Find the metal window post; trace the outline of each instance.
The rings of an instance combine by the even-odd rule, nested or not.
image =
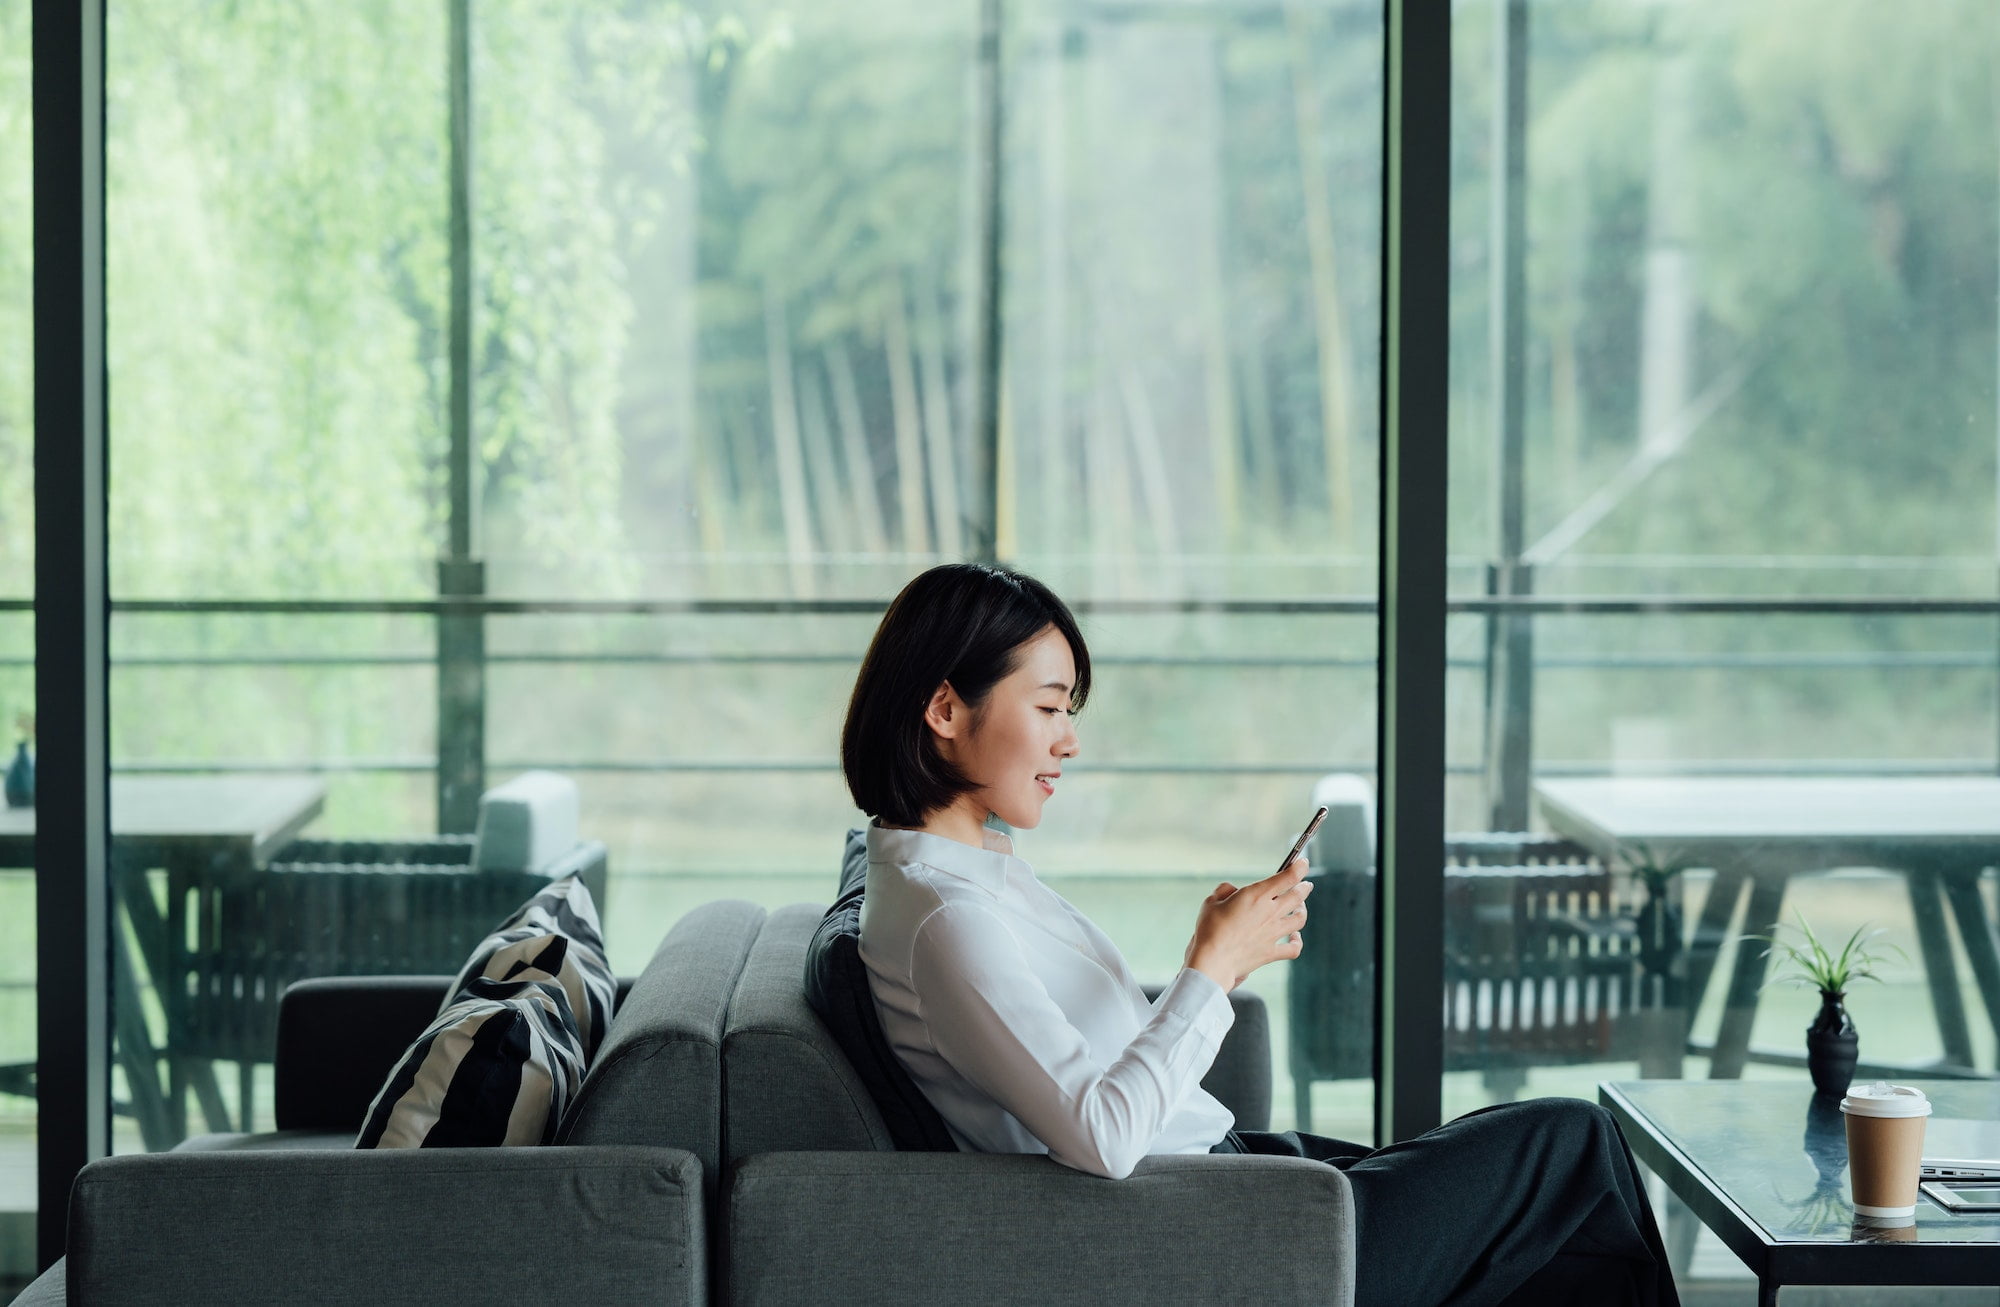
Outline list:
[[[485,597],[484,561],[479,558],[477,452],[472,430],[473,281],[472,276],[472,130],[470,74],[470,0],[449,0],[450,193],[449,197],[450,279],[449,342],[450,509],[448,551],[438,566],[438,592],[442,599]],[[437,822],[440,833],[471,832],[476,825],[478,798],[485,788],[485,619],[482,611],[441,613],[437,628],[438,707]]]
[[[1525,204],[1529,13],[1527,0],[1495,0],[1493,158],[1491,190],[1489,310],[1494,417],[1493,540],[1496,562],[1488,568],[1487,591],[1498,598],[1532,594],[1532,570],[1522,557],[1525,546],[1524,466],[1525,354],[1526,345]],[[1523,830],[1528,826],[1532,760],[1533,672],[1533,617],[1526,613],[1506,612],[1488,620],[1486,708],[1486,763],[1490,829]]]
[[[1444,710],[1446,583],[1451,14],[1448,0],[1389,0],[1386,4],[1381,386],[1380,695],[1378,746],[1380,777],[1376,1143],[1383,1146],[1438,1125],[1441,1112],[1443,961]]]
[[[104,310],[104,13],[102,0],[35,0],[32,13],[35,435],[35,628],[38,789],[36,848],[38,1170],[38,1263],[44,1269],[63,1254],[70,1184],[85,1164],[108,1153],[110,1136],[110,935],[107,848],[108,817],[106,484]]]

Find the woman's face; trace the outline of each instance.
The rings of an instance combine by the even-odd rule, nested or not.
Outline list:
[[[1069,705],[1077,673],[1068,641],[1052,625],[1022,646],[1017,667],[995,685],[979,709],[970,714],[970,729],[940,740],[940,749],[978,788],[964,799],[979,806],[981,820],[988,810],[1016,829],[1034,828],[1041,820],[1043,806],[1053,794],[1065,759],[1076,755],[1079,745]]]

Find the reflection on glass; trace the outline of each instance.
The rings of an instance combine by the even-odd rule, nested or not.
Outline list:
[[[0,340],[7,343],[0,351],[0,768],[13,774],[24,750],[32,753],[35,695],[32,602],[34,596],[32,169],[30,10],[29,0],[0,0]],[[22,849],[20,856],[0,858],[0,1300],[13,1296],[34,1276],[38,1193],[36,1184],[37,1114],[33,1069],[37,1053],[35,884],[31,857]],[[0,815],[0,829],[11,833],[25,818],[11,807]]]
[[[1557,5],[1511,1],[1459,10],[1453,222],[1473,261],[1454,274],[1453,587],[1469,604],[1452,622],[1449,817],[1455,848],[1485,832],[1534,832],[1491,887],[1454,852],[1446,900],[1470,903],[1447,920],[1447,1046],[1528,1047],[1515,1061],[1471,1051],[1447,1068],[1446,1113],[1528,1093],[1592,1094],[1595,1080],[1639,1075],[1802,1078],[1812,993],[1764,986],[1763,945],[1741,941],[1799,907],[1826,937],[1876,925],[1909,956],[1849,995],[1864,1069],[1935,1063],[1992,1075],[1998,993],[1982,992],[2000,834],[1977,819],[2000,731],[1992,618],[1923,611],[1929,598],[1990,599],[1994,548],[1996,212],[2000,164],[1991,109],[2000,27],[1988,5],[1944,3],[1896,16],[1859,3],[1817,7],[1805,40],[1794,4]],[[1568,613],[1527,614],[1503,605],[1521,595],[1585,601]],[[1836,594],[1904,602],[1886,612],[1809,606]],[[1592,608],[1590,600],[1636,594],[1660,600],[1658,612]],[[1694,613],[1674,606],[1695,597],[1732,606]]]
[[[1652,1083],[1620,1085],[1620,1093],[1643,1118],[1643,1133],[1660,1136],[1677,1151],[1697,1184],[1727,1198],[1770,1241],[1840,1244],[1857,1237],[1846,1164],[1844,1137],[1837,1122],[1829,1122],[1808,1084],[1742,1082],[1701,1084]],[[1879,1227],[1870,1238],[1918,1239],[1926,1243],[1981,1244],[2000,1240],[2000,1213],[1951,1213],[1924,1197],[1916,1201],[1913,1236],[1896,1235],[1894,1227]],[[1991,1120],[2000,1110],[2000,1090],[1992,1081],[1917,1081],[1943,1116]],[[1839,1117],[1838,1100],[1832,1101],[1832,1116]]]

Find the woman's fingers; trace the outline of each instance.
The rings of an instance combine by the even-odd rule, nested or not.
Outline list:
[[[1286,891],[1303,880],[1309,870],[1307,860],[1302,855],[1287,863],[1280,871],[1253,886],[1269,896],[1275,896]]]

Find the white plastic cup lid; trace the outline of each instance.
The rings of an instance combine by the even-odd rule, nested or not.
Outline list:
[[[1841,1101],[1841,1112],[1851,1115],[1890,1118],[1926,1116],[1933,1110],[1927,1097],[1920,1089],[1878,1081],[1867,1086],[1854,1086]]]

